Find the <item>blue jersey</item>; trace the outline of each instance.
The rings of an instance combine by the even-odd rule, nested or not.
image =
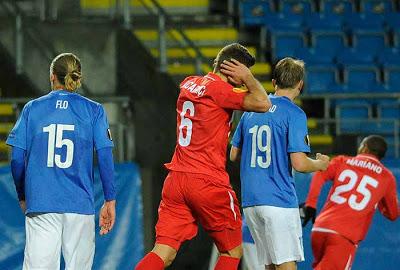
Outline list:
[[[44,212],[94,214],[93,170],[94,148],[98,150],[107,147],[113,147],[113,144],[105,111],[101,105],[77,94],[61,90],[51,92],[47,95],[31,101],[26,104],[15,126],[12,130],[7,140],[7,144],[26,150],[25,196],[27,207],[27,213]]]
[[[272,106],[268,112],[264,113],[259,113],[247,112],[243,114],[235,133],[231,144],[241,149],[241,170],[240,174],[241,178],[242,203],[243,207],[261,205],[265,205],[289,208],[297,208],[298,204],[292,172],[292,168],[290,160],[290,153],[297,152],[310,152],[306,116],[304,112],[288,98],[270,95]]]

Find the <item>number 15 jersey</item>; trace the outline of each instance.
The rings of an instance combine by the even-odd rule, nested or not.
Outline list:
[[[6,144],[26,150],[25,195],[27,207],[27,213],[42,212],[74,213],[83,214],[94,214],[93,169],[93,151],[113,145],[104,108],[99,104],[77,94],[62,90],[51,92],[43,97],[33,100],[26,104],[15,126],[9,135]]]
[[[177,102],[177,142],[174,154],[171,162],[165,165],[168,170],[195,173],[208,175],[220,183],[227,185],[229,182],[229,177],[225,169],[226,163],[226,153],[229,133],[231,128],[231,121],[233,109],[242,109],[243,100],[245,95],[242,90],[236,88],[224,81],[217,75],[213,73],[209,73],[205,76],[192,76],[185,79],[180,85],[180,93]]]
[[[331,179],[333,183],[326,202],[323,209],[316,219],[313,230],[337,233],[347,238],[355,244],[364,239],[369,227],[376,208],[378,207],[382,214],[389,219],[393,220],[398,217],[398,204],[396,186],[396,181],[392,173],[372,155],[360,154],[354,157],[344,156],[339,156],[333,159],[326,170],[322,172],[316,172],[313,177],[309,193],[307,198],[306,205],[316,208],[319,194],[324,183]]]

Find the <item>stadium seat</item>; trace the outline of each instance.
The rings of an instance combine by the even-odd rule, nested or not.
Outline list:
[[[346,16],[345,19],[345,23],[347,28],[354,31],[355,30],[360,30],[372,32],[376,32],[383,31],[384,29],[384,25],[385,21],[383,16],[379,14],[373,14],[355,13],[357,14],[353,14],[350,16]]]
[[[284,1],[280,1],[280,12],[289,15],[297,14],[302,15],[308,15],[315,11],[314,3],[310,1],[298,1],[282,0]]]
[[[394,36],[394,43],[395,47],[399,48],[400,50],[400,28],[396,28],[398,29],[394,29],[393,38]]]
[[[338,0],[336,1],[322,1],[321,4],[321,11],[322,13],[331,14],[335,14],[344,16],[349,15],[355,10],[352,3],[350,1],[346,0]]]
[[[347,42],[344,33],[340,32],[334,32],[316,31],[312,31],[311,34],[311,45],[319,51],[331,54],[335,54],[339,51],[343,50],[346,46]]]
[[[337,56],[337,61],[339,64],[346,65],[363,65],[367,64],[374,65],[375,57],[375,56],[369,53],[362,50],[358,50],[354,48],[346,48],[339,52]]]
[[[283,32],[288,31],[293,32],[303,32],[304,28],[304,17],[303,15],[295,14],[287,15],[289,14],[279,13],[275,13],[273,14],[269,14],[266,18],[265,24],[271,33],[272,32]]]
[[[394,11],[394,5],[392,1],[390,0],[361,0],[361,12],[367,13],[382,14],[386,14],[390,12]]]
[[[394,13],[389,13],[385,14],[385,22],[388,28],[392,30],[399,29],[400,27],[400,12],[392,12]]]
[[[323,32],[332,31],[336,31],[334,32],[342,31],[343,21],[343,17],[339,15],[335,14],[313,13],[306,17],[306,22],[305,20],[306,27],[312,31],[325,31]]]
[[[385,83],[387,90],[387,91],[394,92],[400,92],[400,65],[398,66],[389,66],[385,67],[384,72]]]
[[[242,23],[247,26],[264,25],[266,20],[266,16],[272,12],[273,12],[273,5],[272,1],[260,1],[255,0],[251,1],[241,1],[239,6],[241,15]]]
[[[388,145],[387,151],[385,157],[385,159],[391,158],[395,158],[396,156],[396,146],[395,137],[393,136],[387,135],[386,134],[385,139]],[[398,162],[398,160],[394,160],[397,162]],[[398,149],[397,152],[399,151]],[[398,141],[397,143],[399,143]],[[386,161],[385,163],[387,163]]]
[[[377,107],[378,117],[380,118],[399,119],[400,119],[400,103],[396,102],[390,103],[383,103],[381,102]]]
[[[325,51],[324,48],[319,48],[317,49],[313,47],[309,48],[308,47],[306,48],[300,48],[295,51],[295,57],[301,59],[306,62],[307,66],[310,65],[320,65],[332,66],[334,62],[335,54],[330,51]],[[336,67],[336,65],[333,66]]]
[[[396,48],[384,48],[379,54],[378,59],[377,59],[379,64],[383,67],[393,67],[400,66],[400,49]]]
[[[274,60],[282,58],[288,56],[294,56],[296,50],[305,46],[305,38],[303,33],[295,32],[278,32],[276,33],[272,33],[271,37],[272,55]]]
[[[349,65],[344,67],[344,81],[349,87],[349,88],[353,93],[358,92],[372,92],[383,91],[384,87],[378,83],[378,77],[379,71],[377,67],[368,65]]]
[[[366,121],[372,116],[372,112],[371,105],[364,101],[354,100],[356,101],[338,101],[335,110],[335,116],[337,120],[337,130],[341,133],[346,133],[359,134],[363,125],[365,125]]]
[[[331,92],[331,87],[336,84],[337,80],[337,69],[333,66],[307,66],[306,81],[305,85],[307,92],[311,94]]]
[[[382,32],[374,32],[366,31],[368,32],[356,30],[353,34],[353,38],[354,46],[357,50],[362,50],[367,53],[369,52],[375,55],[380,51],[386,47],[384,46],[388,43],[385,34]]]

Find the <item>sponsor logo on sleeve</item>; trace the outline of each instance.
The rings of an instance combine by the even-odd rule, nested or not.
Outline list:
[[[113,141],[111,131],[108,127],[107,131],[107,135],[110,141]]]

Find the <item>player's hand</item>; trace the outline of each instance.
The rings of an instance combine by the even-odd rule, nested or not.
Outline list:
[[[111,201],[106,201],[103,205],[100,211],[99,221],[100,231],[100,235],[104,235],[110,232],[112,229],[114,225],[116,216],[116,212],[115,208],[116,202],[115,200]]]
[[[304,203],[303,203],[299,205],[300,215],[301,219],[303,220],[302,225],[302,227],[305,227],[310,220],[311,220],[313,224],[315,223],[316,215],[316,209],[312,207],[304,205],[306,204]]]
[[[253,76],[249,68],[245,66],[245,65],[234,59],[229,60],[231,61],[224,60],[222,64],[221,65],[221,70],[220,68],[221,73],[227,76],[228,80],[234,84],[236,85],[240,85],[245,84],[248,80],[252,78]]]
[[[19,204],[21,209],[24,214],[25,214],[26,210],[26,204],[25,200],[21,200],[20,202],[19,200]]]
[[[330,160],[329,156],[321,154],[322,153],[317,153],[316,156],[316,160],[320,161],[320,170],[326,170],[328,168],[329,164],[329,160]]]

